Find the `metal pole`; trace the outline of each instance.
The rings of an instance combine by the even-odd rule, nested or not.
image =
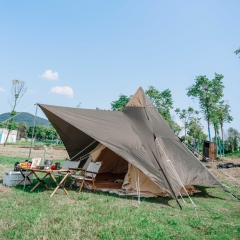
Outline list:
[[[32,134],[32,136],[30,148],[28,159],[28,161],[29,161],[31,153],[32,148],[33,140],[35,129],[36,120],[37,112],[38,105],[36,104],[35,103],[36,107],[36,108],[34,120],[34,124]]]

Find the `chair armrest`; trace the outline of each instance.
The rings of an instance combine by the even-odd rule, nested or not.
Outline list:
[[[86,171],[88,169],[82,168],[69,168],[69,170],[74,170],[78,171],[81,170]]]

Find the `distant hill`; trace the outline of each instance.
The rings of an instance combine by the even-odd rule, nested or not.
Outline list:
[[[25,112],[24,112],[14,117],[14,122],[26,122],[27,126],[33,126],[34,124],[34,118],[35,116],[29,113]],[[49,121],[45,119],[40,117],[36,117],[36,125],[40,125],[49,126],[50,124],[50,122]],[[10,118],[10,113],[2,113],[4,114],[0,114],[0,121],[4,121]]]

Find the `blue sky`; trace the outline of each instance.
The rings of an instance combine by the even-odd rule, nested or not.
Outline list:
[[[234,120],[231,125],[239,130],[240,116],[239,112],[240,88],[240,58],[233,53],[240,45],[240,21],[239,17],[240,1],[234,1],[109,1],[24,1],[0,0],[0,11],[0,113],[9,112],[10,108],[8,101],[11,96],[11,79],[25,80],[28,90],[17,107],[17,111],[22,111],[35,103],[44,103],[48,104],[75,107],[81,102],[81,107],[93,109],[97,107],[104,109],[110,109],[110,103],[118,98],[119,94],[132,95],[140,85],[145,89],[151,84],[161,91],[168,88],[172,91],[174,102],[174,108],[186,108],[190,106],[198,107],[197,101],[194,102],[186,96],[186,88],[193,84],[196,75],[205,75],[212,79],[215,72],[223,74],[225,87],[224,92],[224,99],[229,102]],[[29,112],[34,113],[35,109],[31,108]],[[38,116],[45,116],[40,111]]]

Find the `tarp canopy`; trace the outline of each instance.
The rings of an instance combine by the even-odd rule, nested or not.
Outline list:
[[[138,169],[156,184],[176,199],[183,185],[201,185],[203,184],[216,186],[224,188],[221,184],[181,142],[159,113],[145,93],[140,87],[128,103],[123,111],[90,110],[86,109],[55,106],[42,104],[38,104],[57,131],[67,150],[71,159],[82,150],[88,146],[96,139],[96,144],[93,144],[88,148],[75,158],[82,156],[91,150],[95,149],[99,142],[124,159]]]

